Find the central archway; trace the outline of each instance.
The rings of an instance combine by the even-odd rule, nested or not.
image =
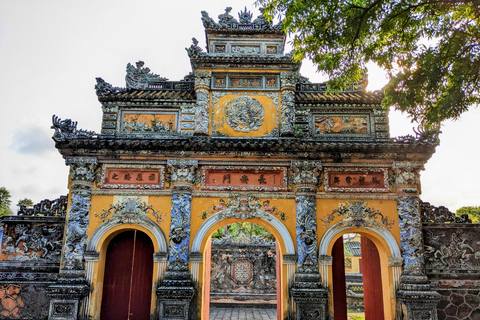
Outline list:
[[[195,282],[205,284],[206,268],[206,259],[210,236],[219,228],[235,222],[251,222],[263,226],[275,236],[278,246],[278,255],[281,265],[277,274],[277,280],[280,284],[281,288],[278,301],[277,315],[278,319],[282,319],[287,315],[288,299],[288,293],[287,291],[295,271],[296,256],[294,243],[290,233],[283,223],[274,216],[260,209],[256,210],[254,216],[246,219],[239,219],[230,215],[228,209],[216,213],[205,220],[196,233],[191,248],[191,270],[193,278]],[[201,293],[200,303],[202,310],[202,319],[208,319],[208,307],[204,305],[205,295],[205,291]],[[205,285],[202,289],[205,290]],[[200,270],[200,263],[202,267]]]

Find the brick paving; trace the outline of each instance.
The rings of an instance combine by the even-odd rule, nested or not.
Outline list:
[[[276,309],[265,309],[243,308],[211,308],[209,320],[277,320],[277,313]]]

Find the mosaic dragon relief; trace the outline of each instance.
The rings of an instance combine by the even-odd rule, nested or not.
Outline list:
[[[84,270],[84,253],[86,248],[88,221],[89,221],[88,215],[90,210],[91,200],[91,194],[87,192],[77,192],[72,193],[70,210],[67,225],[67,234],[64,252],[64,257],[62,261],[62,269],[71,270]]]
[[[225,110],[226,121],[230,127],[236,131],[241,132],[247,132],[254,131],[258,130],[263,123],[264,119],[265,112],[263,107],[257,99],[247,96],[236,98],[227,103]]]
[[[189,258],[188,257],[190,233],[191,198],[191,195],[186,193],[175,193],[172,197],[172,204],[171,225],[169,239],[169,255],[168,266],[169,270],[182,271],[187,271]]]
[[[18,223],[20,224],[7,225],[3,238],[2,251],[2,260],[13,261],[35,261],[42,260],[50,262],[60,262],[61,250],[64,229],[62,224],[32,223]]]
[[[242,133],[255,133],[265,137],[272,136],[278,136],[278,120],[279,94],[275,92],[265,93],[267,92],[241,92],[237,91],[231,92],[222,92],[216,91],[212,93],[212,103],[214,107],[214,117],[212,125],[212,136],[229,136],[225,132],[225,127],[230,128],[235,132]],[[265,96],[271,100],[268,104],[264,104],[260,103],[259,99],[253,96]],[[272,129],[266,129],[267,119],[273,120]],[[224,101],[224,96],[240,96],[228,101]],[[219,103],[220,99],[224,102]]]
[[[296,199],[296,217],[297,215],[296,227],[298,260],[299,271],[303,272],[313,272],[317,270],[317,236],[316,213],[316,201],[314,195],[299,195]]]

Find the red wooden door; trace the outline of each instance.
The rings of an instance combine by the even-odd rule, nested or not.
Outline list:
[[[333,282],[333,289],[334,317],[335,320],[347,320],[347,309],[346,288],[345,273],[344,256],[344,252],[343,235],[335,242],[332,252],[333,260],[332,264]]]
[[[103,291],[101,313],[101,320],[150,320],[150,311],[152,288],[153,266],[153,254],[154,250],[152,240],[144,233],[136,230],[123,232],[116,236],[110,243],[107,249]]]
[[[363,273],[364,300],[365,318],[368,320],[384,320],[384,315],[383,296],[382,289],[381,268],[379,254],[375,244],[365,236],[361,236],[361,248],[363,263],[362,269]]]

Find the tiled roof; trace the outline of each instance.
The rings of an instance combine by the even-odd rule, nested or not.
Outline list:
[[[345,250],[346,250],[352,254],[354,256],[361,256],[361,243],[358,241],[345,241],[344,244]]]
[[[296,103],[343,103],[347,102],[354,103],[380,103],[383,97],[379,94],[375,92],[368,92],[359,91],[355,92],[344,92],[336,93],[314,92],[296,92]]]
[[[107,96],[100,96],[99,99],[100,101],[119,100],[143,99],[150,100],[167,100],[196,101],[195,91],[171,90],[126,90],[128,91],[115,93]]]

